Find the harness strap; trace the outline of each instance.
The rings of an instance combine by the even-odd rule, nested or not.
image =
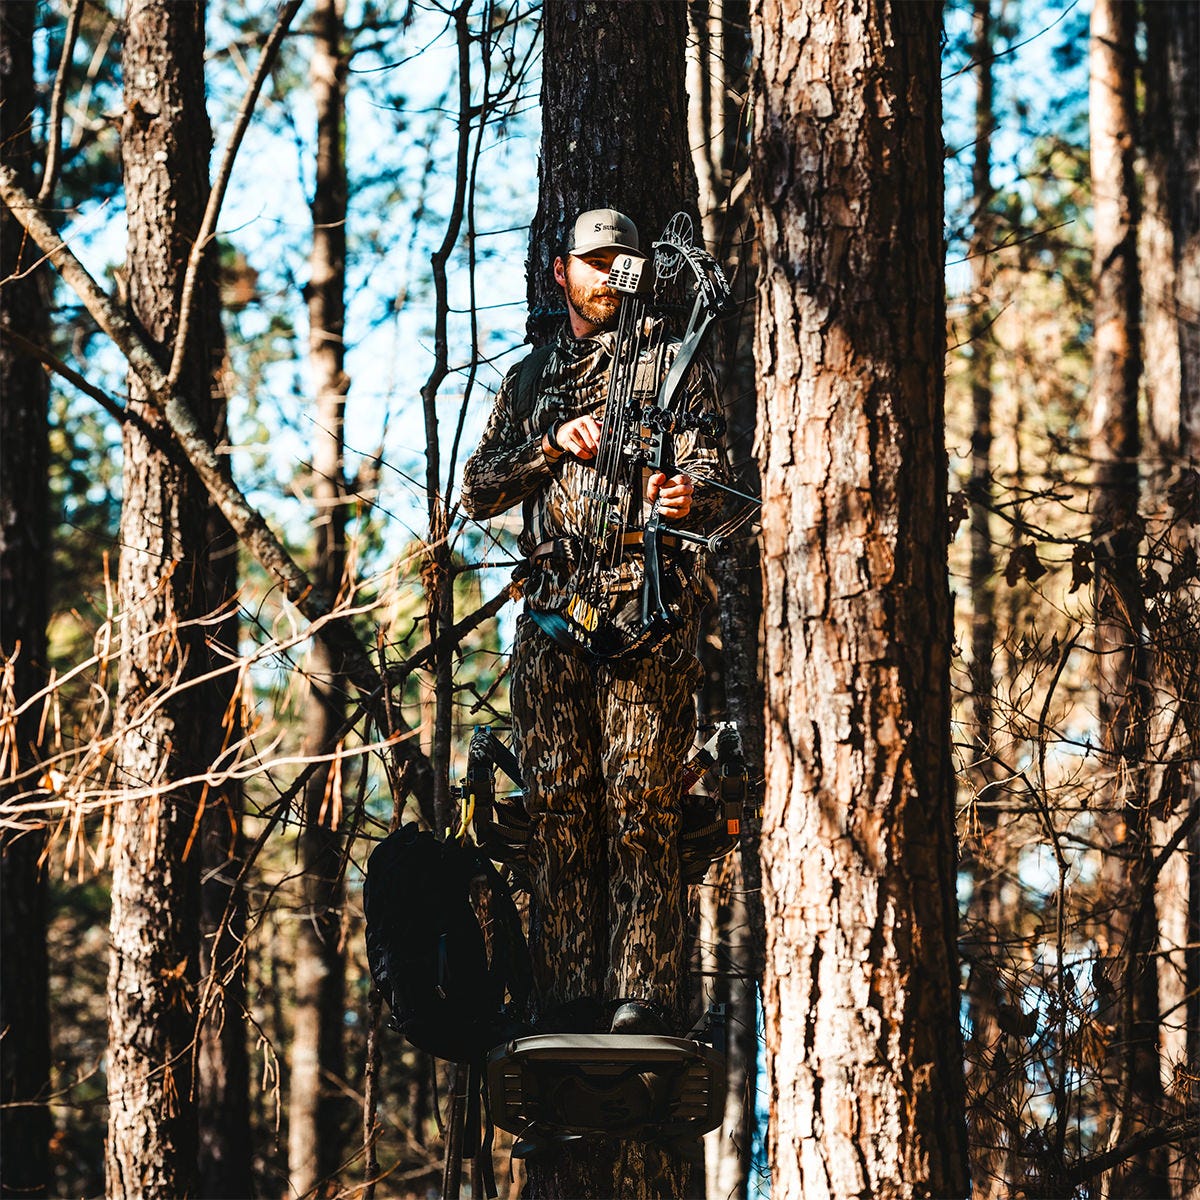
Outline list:
[[[567,538],[556,538],[540,543],[527,557],[532,562],[555,555],[568,552],[572,541]],[[645,533],[641,530],[633,530],[621,535],[620,544],[624,547],[639,546],[643,544]],[[679,548],[682,544],[679,538],[671,534],[662,534],[659,540],[662,546],[673,549]]]

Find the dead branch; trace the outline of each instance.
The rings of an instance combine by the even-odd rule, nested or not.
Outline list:
[[[135,424],[140,431],[158,450],[165,452],[167,447],[157,431],[150,426],[137,414],[116,402],[109,395],[93,385],[47,349],[26,338],[4,323],[0,323],[0,331],[15,348],[40,362],[50,371],[58,375],[95,401],[118,422]]]
[[[1085,1182],[1140,1153],[1166,1145],[1177,1144],[1197,1139],[1200,1135],[1200,1117],[1190,1117],[1171,1123],[1141,1130],[1107,1150],[1079,1161],[1067,1168],[1064,1178],[1065,1184],[1074,1185]]]
[[[252,506],[234,482],[205,429],[196,418],[189,397],[171,384],[159,364],[157,353],[140,330],[98,284],[58,234],[8,166],[0,164],[0,197],[81,300],[102,330],[109,335],[156,400],[176,440],[226,520],[265,570],[279,582],[284,594],[310,623],[331,614],[334,601],[320,592],[280,542],[259,511]],[[346,664],[346,677],[375,705],[383,693],[379,675],[351,626],[342,619],[323,625],[320,634],[336,657]],[[394,747],[408,769],[406,780],[424,808],[432,804],[434,770],[412,738],[401,738]]]
[[[81,24],[85,0],[73,0],[65,32],[62,51],[53,89],[48,119],[49,129],[46,159],[38,199],[39,204],[45,205],[50,201],[56,187],[59,173],[62,144],[62,123],[65,100],[66,77],[70,67]]]
[[[288,0],[281,9],[261,54],[254,76],[241,104],[215,180],[212,185],[200,228],[191,248],[181,296],[179,323],[172,359],[167,377],[167,387],[172,390],[177,388],[184,364],[198,274],[208,246],[212,239],[231,175],[234,162],[257,102],[260,92],[291,22],[303,0]]]

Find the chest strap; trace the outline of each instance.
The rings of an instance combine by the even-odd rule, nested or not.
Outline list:
[[[573,540],[565,537],[548,540],[536,546],[528,556],[530,563],[556,555],[571,554]],[[643,530],[634,530],[621,535],[620,544],[624,547],[642,546],[644,539]],[[676,550],[682,544],[680,538],[668,533],[659,535],[660,546]]]

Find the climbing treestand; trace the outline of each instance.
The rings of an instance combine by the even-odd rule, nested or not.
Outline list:
[[[723,1006],[715,1006],[683,1037],[582,1032],[530,1033],[500,1043],[487,1054],[485,1092],[491,1122],[515,1136],[514,1157],[529,1157],[549,1146],[577,1142],[596,1135],[680,1144],[693,1142],[722,1123],[726,1092],[725,1015]],[[748,778],[740,737],[733,723],[721,723],[689,760],[681,773],[681,878],[684,885],[700,882],[710,865],[736,849],[747,804]],[[487,725],[474,734],[468,756],[468,775],[458,794],[466,822],[473,826],[484,854],[506,864],[517,886],[527,887],[522,861],[529,828],[516,757]],[[497,795],[494,773],[498,767],[515,789]]]

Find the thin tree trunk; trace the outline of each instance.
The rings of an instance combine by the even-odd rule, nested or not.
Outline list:
[[[1152,952],[1157,938],[1153,899],[1142,905],[1141,880],[1152,858],[1146,764],[1149,665],[1143,636],[1144,612],[1138,557],[1140,539],[1138,463],[1141,447],[1138,410],[1140,290],[1137,250],[1139,212],[1135,176],[1135,129],[1136,7],[1117,0],[1095,0],[1091,17],[1089,112],[1093,209],[1094,365],[1090,448],[1095,470],[1093,533],[1096,567],[1096,636],[1099,723],[1106,775],[1101,808],[1112,840],[1123,852],[1108,859],[1107,884],[1109,950],[1119,964],[1119,1030],[1113,1057],[1118,1088],[1112,1111],[1109,1146],[1155,1120],[1162,1102],[1157,1055],[1157,962]],[[1111,1196],[1146,1195],[1166,1190],[1162,1150],[1142,1152],[1111,1180]]]
[[[991,758],[995,629],[994,608],[994,565],[990,507],[992,499],[991,460],[992,379],[994,359],[993,316],[990,293],[992,271],[989,249],[995,237],[989,209],[992,199],[990,156],[993,108],[991,0],[974,0],[974,51],[977,81],[973,183],[973,232],[969,247],[972,286],[969,337],[971,349],[970,373],[973,415],[970,496],[972,503],[970,527],[971,548],[970,589],[972,612],[972,657],[973,753],[980,782],[985,785],[994,775]]]
[[[968,1194],[956,940],[954,785],[949,734],[951,625],[946,562],[947,480],[943,417],[942,168],[939,71],[940,5],[908,2],[851,7],[834,0],[758,0],[752,11],[760,53],[754,75],[754,170],[763,255],[757,340],[767,640],[767,740],[763,845],[767,951],[764,1003],[770,1076],[772,1192],[787,1197],[948,1197]]]
[[[447,264],[457,242],[468,201],[472,112],[470,0],[460,0],[453,13],[458,59],[458,108],[454,199],[443,240],[430,259],[435,289],[435,364],[422,390],[425,440],[428,547],[422,571],[429,639],[434,647],[429,753],[433,767],[434,827],[439,835],[452,826],[450,795],[450,767],[453,703],[453,646],[439,646],[440,635],[454,624],[454,573],[450,542],[446,493],[442,488],[439,423],[437,411],[437,392],[450,370],[448,321],[449,311]]]
[[[155,791],[149,799],[118,799],[114,822],[109,1011],[107,1189],[111,1196],[178,1199],[193,1192],[197,1158],[197,1120],[191,1084],[198,960],[198,845],[192,847],[199,789],[172,783],[205,768],[206,739],[191,696],[179,696],[178,685],[202,669],[205,648],[200,630],[185,625],[203,612],[207,497],[182,455],[162,453],[132,422],[125,425],[119,584],[124,646],[118,684],[117,716],[126,731],[118,751],[121,786]],[[123,53],[125,100],[122,147],[129,231],[127,261],[131,312],[160,347],[170,347],[176,330],[178,300],[187,258],[207,197],[211,136],[205,111],[203,4],[136,0],[127,8]],[[192,397],[209,397],[214,366],[215,291],[210,270],[198,289],[195,324],[181,382]],[[130,409],[166,440],[163,416],[135,372],[129,373]]]
[[[688,0],[689,28],[687,61],[688,131],[693,163],[696,173],[705,240],[711,247],[716,247],[720,234],[720,208],[725,195],[727,144],[725,121],[726,62],[724,28],[724,0]]]
[[[726,1105],[722,1126],[704,1139],[708,1196],[742,1198],[748,1194],[757,1076],[757,981],[762,980],[763,932],[757,819],[745,819],[738,865],[726,864],[707,884],[720,893],[705,898],[716,925],[704,936],[715,944],[717,979],[704,978],[705,988],[727,1005],[728,1036]],[[690,0],[688,57],[689,135],[706,241],[727,269],[737,302],[744,314],[754,311],[752,239],[744,236],[749,217],[744,196],[731,197],[730,189],[742,149],[740,120],[726,120],[727,90],[744,97],[747,85],[746,5],[719,0]],[[720,634],[720,653],[707,655],[706,669],[719,677],[724,695],[724,717],[738,723],[750,776],[757,781],[762,772],[762,685],[759,671],[761,595],[758,542],[743,532],[711,560],[710,569],[719,597],[714,619]],[[757,491],[758,473],[753,454],[755,403],[752,321],[742,319],[725,329],[716,356],[733,470],[748,492]]]
[[[687,211],[700,230],[696,186],[686,130],[685,61],[687,7],[669,0],[631,0],[620,4],[552,4],[545,6],[542,94],[543,134],[539,176],[539,203],[532,230],[529,272],[530,336],[539,342],[554,335],[566,309],[550,271],[575,217],[587,208],[613,206],[633,217],[646,249],[676,211]],[[651,1143],[590,1138],[584,1155],[566,1148],[529,1164],[529,1198],[620,1196],[632,1200],[688,1195],[691,1166],[677,1151]]]
[[[344,370],[345,281],[347,186],[344,150],[344,98],[347,67],[342,0],[320,0],[313,13],[314,41],[310,80],[317,117],[317,155],[308,300],[310,332],[309,358],[316,400],[312,442],[313,495],[316,533],[313,574],[326,594],[334,597],[345,586],[347,513],[344,477],[344,412],[348,382]],[[346,1074],[343,1036],[345,959],[340,922],[345,901],[341,872],[341,773],[327,765],[315,772],[305,791],[305,824],[300,836],[304,902],[296,949],[296,988],[289,1113],[289,1172],[292,1191],[303,1196],[319,1186],[332,1190],[341,1149],[339,1110],[343,1103],[336,1083]],[[315,640],[309,655],[309,698],[305,718],[306,747],[312,754],[330,754],[345,715],[346,685],[343,663]]]
[[[727,1082],[723,1124],[705,1137],[705,1195],[713,1200],[742,1200],[747,1195],[755,1109],[757,1033],[756,1022],[756,978],[752,973],[756,932],[752,927],[738,856],[731,856],[710,872],[702,896],[702,936],[704,977],[702,990],[715,1001],[726,1005],[727,1053]]]
[[[972,235],[969,245],[971,288],[968,332],[970,347],[969,374],[973,416],[969,497],[971,501],[969,583],[971,631],[972,783],[988,802],[975,809],[973,847],[969,865],[973,875],[970,918],[975,931],[975,958],[970,969],[968,994],[970,1039],[967,1048],[968,1093],[972,1130],[972,1177],[981,1195],[999,1200],[1010,1191],[1002,1094],[997,1091],[991,1065],[1003,1034],[996,1020],[999,983],[996,966],[999,943],[1007,931],[1006,908],[1001,895],[1002,875],[997,866],[1004,858],[1003,832],[992,805],[996,795],[984,791],[997,776],[994,754],[995,561],[991,517],[993,491],[991,458],[995,311],[990,292],[993,274],[990,250],[995,240],[992,216],[991,141],[994,123],[991,0],[974,0],[972,60],[976,79],[974,160],[972,174]]]
[[[1147,503],[1152,567],[1166,585],[1153,599],[1155,705],[1150,761],[1157,764],[1149,787],[1152,845],[1161,847],[1200,799],[1200,773],[1195,762],[1200,736],[1200,654],[1196,631],[1200,620],[1200,591],[1184,564],[1199,549],[1194,526],[1178,518],[1171,492],[1200,462],[1200,345],[1193,314],[1200,309],[1200,210],[1195,203],[1200,181],[1200,8],[1186,1],[1146,5],[1145,130],[1144,206],[1139,237],[1139,265],[1143,281],[1144,374],[1147,400]],[[1160,1082],[1176,1099],[1175,1113],[1185,1111],[1188,1093],[1178,1082],[1194,1076],[1200,1060],[1200,836],[1193,833],[1166,863],[1157,880]],[[1189,1196],[1200,1184],[1200,1170],[1195,1152],[1172,1155],[1165,1167],[1173,1196]]]
[[[0,1094],[0,1187],[4,1196],[47,1196],[50,1185],[50,1112],[45,1103],[50,1087],[46,881],[39,860],[45,845],[44,832],[33,821],[28,832],[6,827],[0,834]],[[34,359],[20,356],[0,338],[0,663],[11,665],[11,700],[19,705],[36,693],[46,681],[47,566],[50,559],[48,389],[45,373]],[[35,107],[33,43],[36,6],[7,0],[0,5],[0,155],[28,183],[33,178],[31,125]],[[12,275],[30,268],[39,256],[6,208],[0,211],[0,323],[32,341],[44,343],[47,324],[47,273],[40,270],[17,281]],[[16,758],[4,763],[0,787],[8,795],[34,788],[39,750],[39,709],[35,706],[18,722],[12,747]]]
[[[1128,706],[1133,655],[1140,626],[1134,622],[1140,603],[1136,578],[1139,433],[1137,395],[1140,366],[1138,332],[1140,302],[1136,242],[1138,218],[1134,173],[1134,35],[1136,8],[1119,0],[1097,0],[1092,11],[1090,107],[1092,183],[1094,199],[1093,283],[1095,291],[1094,373],[1090,448],[1095,468],[1093,530],[1097,563],[1097,648],[1100,718],[1107,752],[1122,755],[1129,737],[1134,737]]]

